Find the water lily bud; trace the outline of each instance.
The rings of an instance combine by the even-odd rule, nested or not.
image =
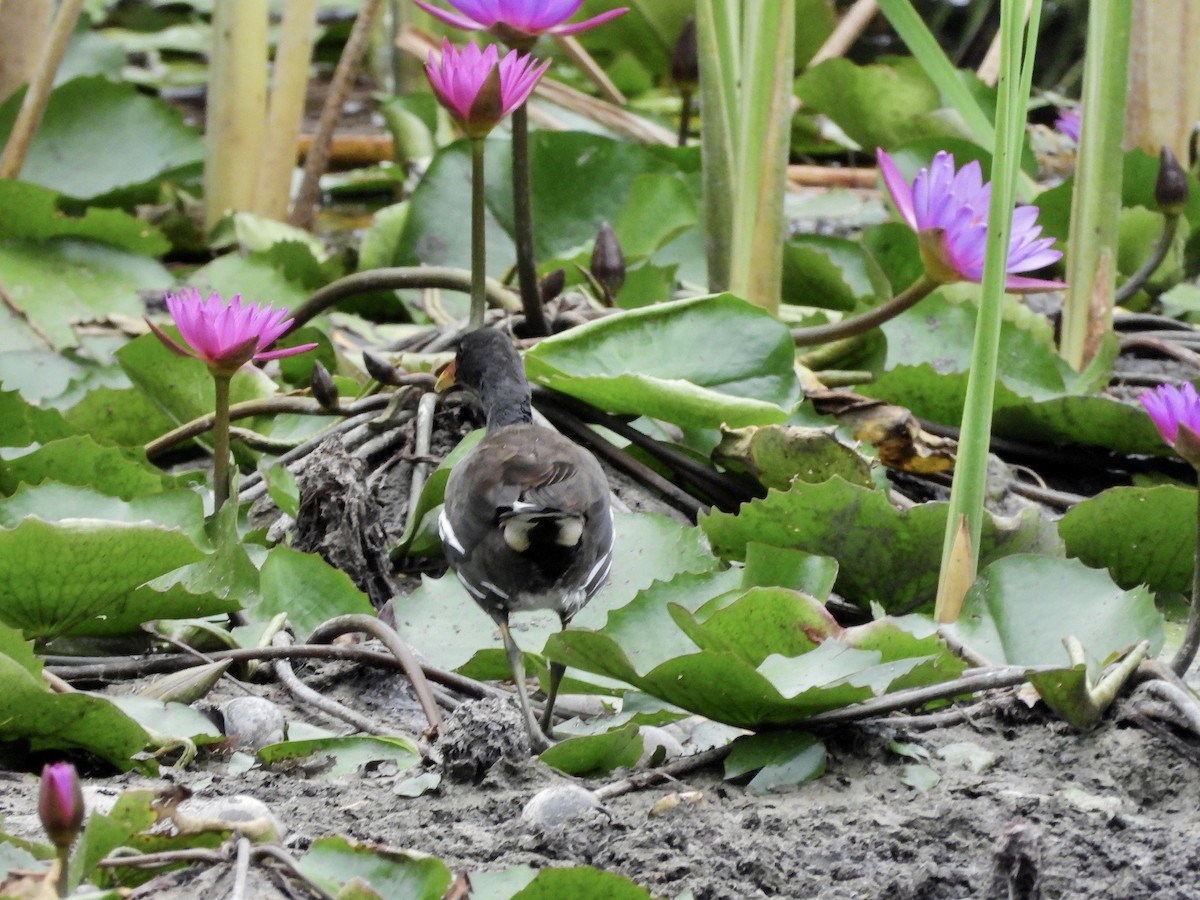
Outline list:
[[[545,304],[559,296],[565,288],[565,271],[562,267],[552,271],[542,278],[540,284],[540,291],[542,303]]]
[[[39,817],[50,840],[59,848],[68,848],[80,830],[84,817],[84,805],[80,782],[74,767],[68,763],[47,764],[43,769],[39,800]]]
[[[1155,185],[1154,196],[1160,211],[1167,215],[1180,215],[1188,201],[1189,191],[1185,172],[1170,149],[1163,145],[1160,152],[1160,165]]]
[[[694,89],[699,79],[698,49],[695,17],[689,15],[685,21],[678,37],[673,51],[671,63],[671,72],[674,82],[682,89],[690,90]]]
[[[398,374],[395,367],[385,359],[369,351],[363,350],[364,366],[369,376],[383,385],[398,385]]]
[[[605,299],[611,301],[624,283],[626,274],[626,265],[622,250],[614,232],[606,221],[599,228],[589,266],[592,275],[605,291]]]
[[[314,397],[323,408],[333,410],[339,406],[339,395],[331,375],[319,360],[314,362],[310,379],[310,386]]]

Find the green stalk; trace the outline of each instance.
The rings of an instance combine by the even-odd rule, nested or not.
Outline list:
[[[827,324],[792,329],[791,333],[796,346],[810,346],[844,339],[859,335],[893,318],[910,308],[938,287],[938,283],[924,273],[910,286],[890,300],[857,316]]]
[[[877,0],[880,10],[925,72],[934,83],[942,97],[957,111],[971,131],[977,143],[987,147],[995,143],[995,128],[985,112],[971,93],[961,75],[938,44],[937,39],[908,0]]]
[[[486,245],[485,200],[485,173],[484,168],[485,138],[473,138],[471,142],[472,158],[472,201],[471,242],[472,254],[470,308],[468,326],[472,330],[482,327],[486,308]]]
[[[215,388],[215,401],[213,427],[214,493],[214,514],[220,510],[228,498],[230,491],[230,384],[232,375],[213,373]]]
[[[776,315],[779,306],[785,228],[783,207],[790,136],[795,10],[794,0],[748,0],[744,8],[739,133],[743,138],[736,143],[733,236],[730,267],[730,291]]]
[[[730,0],[696,0],[697,37],[700,78],[699,90],[702,113],[701,145],[706,251],[709,290],[715,293],[729,289],[730,281],[730,251],[733,241],[733,218],[737,130],[734,126],[740,53],[740,20],[736,4]]]
[[[1171,668],[1181,677],[1187,672],[1195,658],[1200,644],[1200,491],[1197,493],[1197,544],[1194,560],[1194,570],[1190,612],[1183,641],[1171,663]]]
[[[519,289],[528,329],[532,337],[550,334],[542,306],[534,255],[532,200],[527,104],[523,103],[513,111],[511,119],[512,175],[516,263]]]
[[[962,76],[939,45],[935,36],[908,0],[878,0],[878,6],[914,57],[937,88],[943,100],[959,113],[977,143],[983,146],[994,146],[996,139],[996,128],[969,89]],[[1023,201],[1030,202],[1036,192],[1034,182],[1022,174],[1016,191]]]
[[[981,299],[947,521],[939,583],[937,619],[961,602],[961,596],[951,596],[948,585],[959,585],[962,592],[975,578],[983,519],[986,477],[1002,317],[1007,258],[1028,99],[1026,71],[1022,69],[1023,0],[1001,0],[1001,69],[998,84],[996,141],[994,146],[991,193]],[[1034,56],[1041,11],[1041,0],[1032,0],[1023,57],[1030,66]],[[960,531],[964,519],[968,553],[963,555]],[[969,571],[955,570],[965,564]],[[954,563],[956,546],[959,562]]]
[[[64,898],[70,896],[70,872],[69,868],[70,856],[70,845],[62,846],[56,846],[58,866],[56,886],[57,897]]]
[[[1117,271],[1116,258],[1123,171],[1122,143],[1124,127],[1133,0],[1094,0],[1089,9],[1083,92],[1083,110],[1066,261],[1067,294],[1063,313],[1060,355],[1077,370],[1082,370],[1091,359],[1104,336],[1111,330],[1113,295]]]

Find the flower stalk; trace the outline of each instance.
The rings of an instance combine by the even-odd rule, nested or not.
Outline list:
[[[472,138],[471,143],[472,171],[471,261],[471,289],[468,327],[473,330],[482,327],[487,304],[486,291],[486,235],[485,204],[485,138]]]
[[[511,149],[514,231],[518,287],[530,336],[545,336],[549,331],[541,301],[534,252],[534,233],[527,102],[521,104],[513,110],[511,122]]]
[[[230,415],[229,417],[231,375],[225,374],[213,373],[215,392],[213,431],[214,497],[214,513],[219,512],[230,495]]]
[[[882,304],[858,315],[832,323],[815,326],[794,328],[791,333],[796,346],[813,346],[860,335],[879,325],[894,318],[927,296],[939,286],[939,282],[923,273],[904,291]]]

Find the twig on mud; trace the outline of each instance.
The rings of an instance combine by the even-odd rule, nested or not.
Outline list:
[[[423,395],[418,403],[413,456],[414,460],[411,477],[408,508],[405,523],[405,531],[409,532],[414,526],[414,520],[427,479],[430,464],[427,460],[431,449],[434,418],[439,398],[435,392],[430,391]]]
[[[249,839],[243,836],[238,838],[237,843],[234,884],[230,894],[229,900],[244,900],[246,885],[249,873],[251,844]]]
[[[997,704],[988,697],[978,702],[963,705],[950,710],[926,714],[906,715],[891,715],[878,718],[879,723],[910,731],[924,731],[966,723],[970,724],[978,717],[995,714]]]
[[[103,868],[135,867],[140,868],[157,868],[180,863],[205,863],[216,864],[228,862],[230,853],[208,849],[190,848],[142,854],[131,853],[126,850],[118,849],[104,859],[97,861],[96,866]],[[280,847],[270,844],[254,846],[246,838],[239,837],[238,853],[239,865],[241,856],[241,842],[245,841],[247,848],[247,858],[257,861],[271,859],[281,864],[292,877],[304,884],[307,889],[323,900],[334,900],[333,896],[311,880],[299,869],[297,860]]]
[[[797,723],[790,723],[788,727],[814,727],[851,722],[934,701],[982,691],[1011,687],[1024,683],[1029,674],[1062,670],[1060,665],[1039,666],[1003,666],[973,670],[954,680],[932,685],[898,691],[841,708],[817,714]]]
[[[435,733],[440,729],[442,722],[441,714],[422,669],[404,640],[389,626],[374,617],[360,614],[354,614],[335,617],[318,626],[309,637],[309,643],[319,643],[330,640],[349,632],[365,632],[377,638],[393,653],[408,676],[428,721],[431,731]]]
[[[654,785],[662,781],[673,780],[679,777],[723,760],[731,751],[733,744],[731,743],[682,758],[656,769],[640,773],[603,786],[592,792],[596,799],[603,801]]]
[[[142,854],[128,853],[119,848],[111,854],[96,863],[97,867],[106,868],[134,867],[141,868],[156,868],[182,862],[198,862],[219,863],[227,861],[227,855],[219,851],[199,848],[183,849]]]
[[[289,661],[281,659],[274,663],[276,677],[292,697],[299,702],[310,706],[332,717],[346,722],[358,731],[370,734],[379,735],[390,733],[391,729],[361,714],[330,698],[324,696],[307,685],[295,674]],[[285,632],[280,632],[273,637],[272,642],[275,646],[292,646],[292,636]]]
[[[330,416],[335,414],[310,397],[294,396],[284,396],[243,402],[232,405],[229,410],[231,420],[257,416],[285,413],[305,415]],[[149,459],[153,459],[180,443],[198,436],[211,429],[215,415],[210,413],[188,422],[146,444],[143,449]],[[336,414],[353,415],[378,408],[386,404],[388,397],[370,396],[354,402],[338,410]]]
[[[83,658],[64,656],[46,656],[42,661],[60,679],[111,681],[179,671],[206,663],[191,654],[160,654],[155,656]],[[290,647],[257,647],[207,653],[207,661],[232,660],[238,662],[286,659],[316,659],[349,661],[384,669],[403,669],[395,655],[370,650],[359,646],[320,644],[303,644]],[[493,697],[506,698],[510,693],[498,687],[429,665],[422,665],[422,669],[428,680],[470,697],[481,698]]]
[[[1148,694],[1166,702],[1174,711],[1179,713],[1183,725],[1200,738],[1200,704],[1190,691],[1182,689],[1169,681],[1156,679],[1144,682],[1134,694],[1134,699],[1143,694]],[[1140,711],[1148,714],[1146,709],[1138,707]]]

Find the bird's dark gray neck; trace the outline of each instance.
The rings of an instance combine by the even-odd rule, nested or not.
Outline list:
[[[512,373],[496,370],[482,387],[480,397],[486,416],[488,431],[510,425],[528,423],[532,422],[531,393],[529,385],[522,373],[514,377]]]

